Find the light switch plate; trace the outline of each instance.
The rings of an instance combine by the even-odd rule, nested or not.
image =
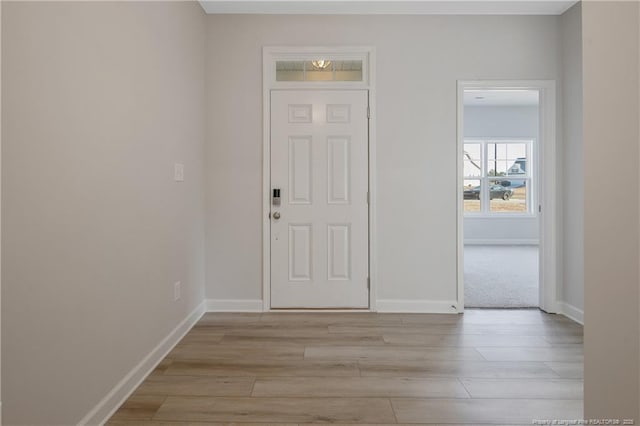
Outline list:
[[[181,282],[179,281],[174,283],[174,301],[178,301],[181,297]]]
[[[178,182],[180,182],[184,181],[184,164],[179,163],[175,163],[174,166],[174,180]]]

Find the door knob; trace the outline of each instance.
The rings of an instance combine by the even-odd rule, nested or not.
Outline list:
[[[273,218],[277,220],[280,219],[281,215],[279,212],[274,212],[273,214]]]

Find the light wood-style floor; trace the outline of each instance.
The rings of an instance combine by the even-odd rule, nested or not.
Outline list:
[[[468,310],[462,315],[347,313],[320,313],[206,314],[113,416],[109,425],[153,425],[253,423],[290,424],[325,423],[373,424],[532,424],[533,419],[581,419],[583,402],[583,331],[581,326],[562,316],[545,314],[537,310]]]

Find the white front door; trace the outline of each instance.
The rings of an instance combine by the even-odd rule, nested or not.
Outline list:
[[[364,90],[284,90],[271,91],[271,308],[369,308],[368,274],[368,120],[367,116],[368,92]],[[280,205],[273,197],[280,194]]]

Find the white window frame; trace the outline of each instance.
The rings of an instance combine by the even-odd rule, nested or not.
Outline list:
[[[467,180],[475,180],[480,181],[481,185],[480,200],[480,212],[464,212],[464,216],[468,218],[515,218],[531,218],[536,217],[537,213],[534,207],[537,203],[536,148],[537,144],[535,138],[524,138],[520,137],[506,138],[502,137],[494,138],[464,138],[463,145],[468,144],[481,144],[481,176],[463,176],[463,182]],[[489,168],[488,151],[488,145],[493,143],[498,144],[527,144],[527,170],[525,176],[505,176],[505,179],[525,180],[527,191],[526,195],[527,211],[523,212],[490,212],[489,181],[498,179],[498,177],[487,175]],[[464,166],[464,157],[460,160]]]

